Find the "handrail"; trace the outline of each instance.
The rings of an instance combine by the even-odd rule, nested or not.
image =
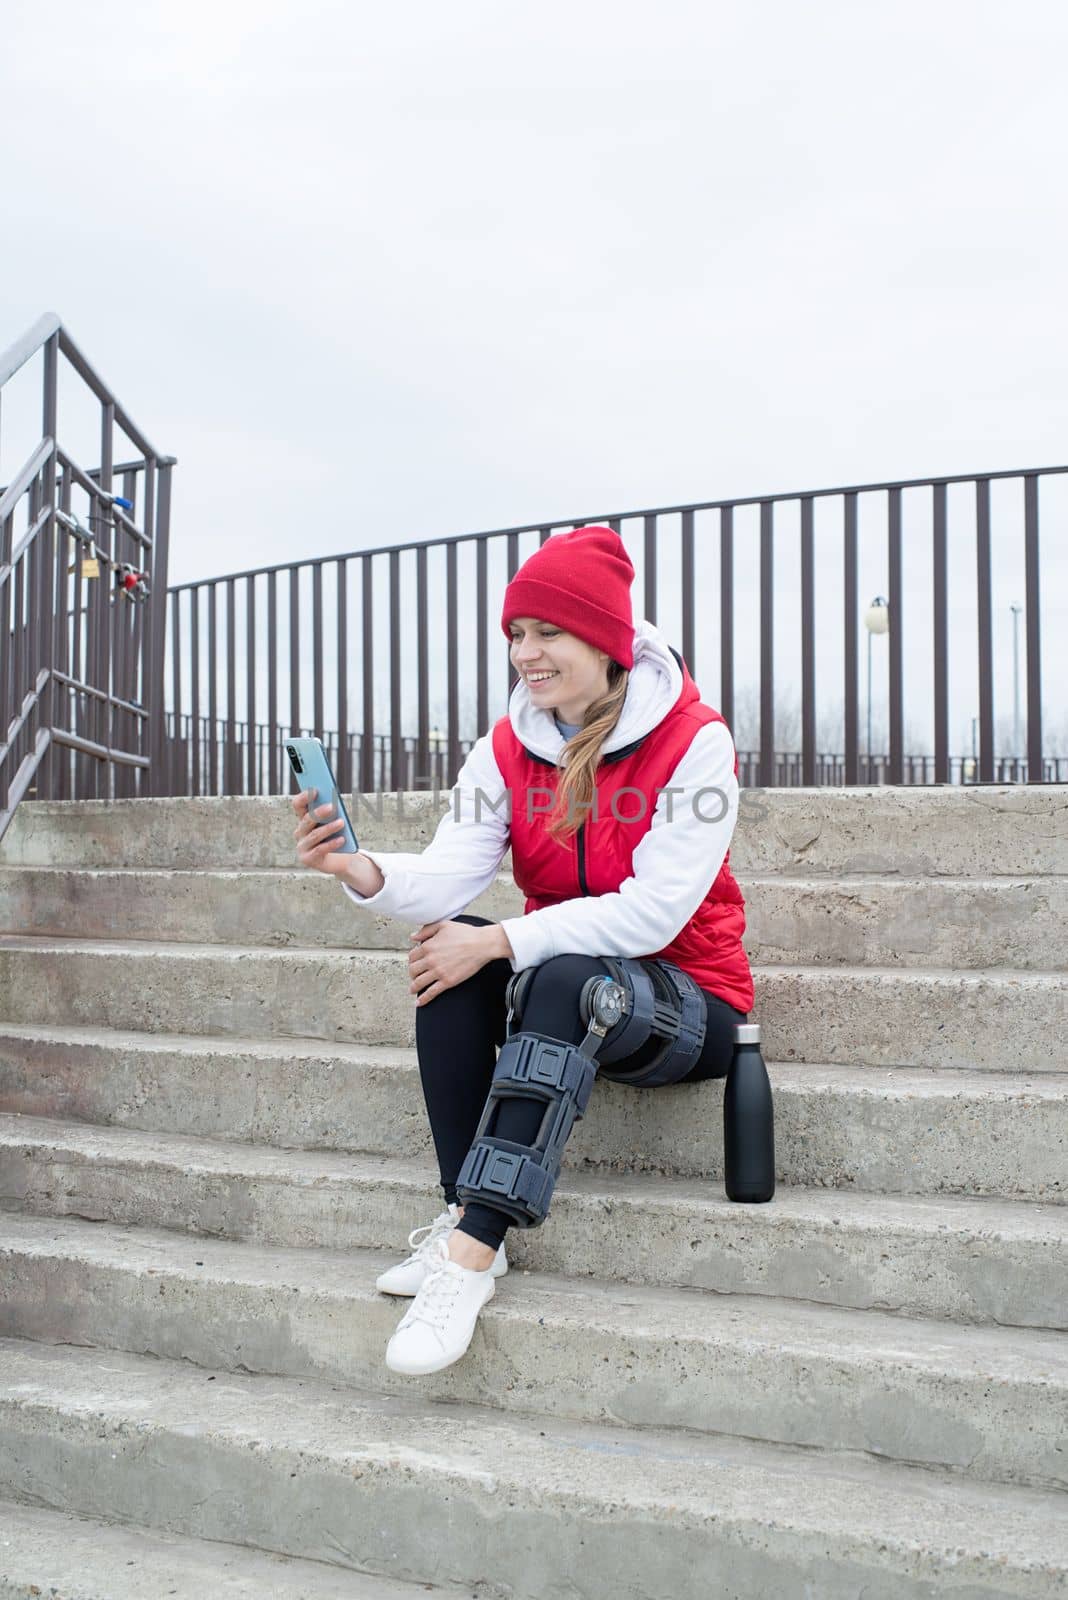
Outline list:
[[[602,513],[580,517],[556,517],[509,527],[486,529],[470,533],[437,535],[426,539],[332,553],[248,569],[223,573],[170,586],[169,593],[195,589],[201,586],[287,571],[296,565],[310,567],[374,556],[448,547],[491,537],[516,536],[540,531],[701,512],[882,492],[1041,476],[1045,477],[1068,473],[1068,465],[990,471],[798,491],[778,491],[767,494]]]
[[[56,313],[45,313],[15,342],[0,354],[0,386],[6,383],[62,326]]]
[[[8,787],[7,806],[0,809],[0,839],[2,839],[20,801],[27,791],[31,780],[39,768],[52,740],[52,734],[50,728],[43,728],[38,731],[33,747],[23,758]]]
[[[1026,613],[1014,622],[1013,753],[1022,758],[1024,704],[1028,781],[1047,781],[1042,735],[1041,542],[1042,502],[1056,519],[1068,464],[1048,468],[1020,468],[713,500],[656,511],[630,509],[592,520],[609,523],[641,559],[635,614],[658,624],[663,581],[684,660],[701,677],[718,668],[716,706],[729,726],[751,707],[736,692],[739,667],[749,678],[742,693],[758,692],[759,782],[776,782],[776,727],[784,680],[798,687],[801,782],[815,785],[820,761],[818,720],[841,699],[846,784],[856,785],[876,752],[862,725],[864,612],[860,585],[876,559],[884,562],[890,624],[886,645],[887,780],[912,781],[905,771],[906,689],[917,665],[930,670],[934,690],[923,711],[931,720],[935,782],[951,776],[951,659],[974,649],[978,688],[975,744],[980,782],[992,782],[997,754],[995,711],[998,673],[993,582],[994,539],[1010,534]],[[538,547],[590,519],[545,520],[514,527],[338,552],[296,552],[291,560],[178,584],[170,589],[170,706],[177,718],[185,695],[196,728],[205,709],[211,730],[222,712],[224,733],[174,748],[170,782],[197,792],[275,792],[286,779],[279,750],[286,730],[308,725],[320,739],[337,729],[340,788],[400,787],[407,759],[402,733],[413,689],[417,716],[416,777],[429,774],[432,715],[448,728],[447,772],[459,769],[461,720],[488,727],[493,698],[514,687],[512,662],[496,655],[497,617],[490,598],[491,562],[513,578],[528,544]],[[950,603],[950,578],[961,546],[974,549],[975,597],[973,617],[963,624]],[[267,730],[264,762],[235,733],[239,708],[249,728],[262,720]],[[739,600],[755,578],[759,626],[739,626]],[[785,611],[800,642],[800,675],[777,622]],[[374,744],[375,727],[389,727],[389,774],[379,765]],[[444,602],[444,641],[431,640],[430,613]],[[840,574],[817,584],[835,542],[840,553]],[[353,644],[361,661],[356,705],[349,670]],[[916,601],[917,586],[929,582],[929,616]],[[473,691],[471,708],[460,709],[462,687]],[[462,639],[470,639],[470,657],[461,664]],[[744,567],[736,580],[736,552],[744,552]],[[347,736],[360,728],[358,747]]]
[[[57,745],[126,767],[148,771],[150,764],[150,758],[103,745],[63,729],[46,727],[38,730],[33,749],[24,757],[9,786],[7,807],[0,810],[0,839],[2,839],[20,801],[24,797],[50,746]]]
[[[65,674],[44,668],[39,672],[33,687],[25,696],[20,711],[8,729],[6,739],[0,746],[0,763],[4,760],[35,708],[40,704],[45,690],[51,681],[58,681],[107,703],[129,711],[143,718],[149,714],[142,709],[97,689],[82,685]],[[113,747],[82,738],[65,730],[52,728],[48,730],[55,741],[67,743],[86,752],[103,755],[107,753],[108,759],[120,759],[134,765],[148,765],[148,757],[137,757]]]
[[[99,468],[90,471],[81,467],[66,451],[54,446],[54,441],[44,439],[9,487],[0,489],[0,525],[14,508],[18,500],[45,464],[49,455],[53,454],[59,467],[68,470],[72,479],[91,496],[103,498],[98,479],[100,475]],[[153,537],[138,527],[119,505],[107,504],[108,516],[147,549],[152,550],[154,542]],[[112,468],[112,478],[132,468]],[[19,546],[20,552],[30,540],[27,536]],[[61,482],[62,473],[58,473],[56,481]],[[0,569],[0,581],[4,574]],[[143,470],[144,462],[138,465]]]
[[[91,494],[100,495],[99,488],[85,471],[65,452],[54,447],[52,440],[44,439],[10,486],[0,498],[0,526],[52,454],[63,467],[69,469],[72,478]],[[46,526],[53,514],[51,507],[46,506],[26,531],[6,562],[0,566],[0,589],[4,586],[22,555]],[[116,524],[148,550],[152,550],[154,542],[151,536],[141,531],[119,506],[109,506],[108,513]]]
[[[54,451],[54,441],[47,437],[42,439],[26,462],[0,496],[0,526],[5,521]]]
[[[137,459],[113,464],[111,468],[111,475],[113,480],[121,478],[129,474],[137,474],[145,471],[145,461],[142,457]],[[101,467],[79,469],[97,488],[101,477]],[[178,458],[172,457],[160,457],[159,464],[175,465]],[[0,483],[0,495],[5,494],[7,486]],[[57,485],[61,482],[62,473],[56,473]]]
[[[163,684],[167,614],[166,591],[173,456],[163,456],[139,429],[54,313],[46,313],[0,355],[0,388],[34,356],[40,356],[42,437],[8,485],[0,485],[0,838],[22,796],[63,799],[163,792],[164,743]],[[86,470],[62,446],[60,389],[70,370],[100,411],[100,453],[96,468]],[[84,497],[88,500],[87,527],[78,521]],[[143,459],[128,463],[129,451],[142,451]]]
[[[12,552],[10,561],[0,566],[0,590],[6,585],[23,554],[48,525],[52,514],[50,508],[44,507]]]
[[[57,669],[52,669],[51,678],[55,681],[61,683],[101,702],[128,713],[132,716],[146,721],[150,713],[142,706],[91,685],[83,684],[69,675]]]
[[[162,456],[149,442],[146,437],[136,426],[115,398],[113,393],[93,369],[61,324],[58,329],[60,350],[101,402],[113,406],[115,425],[147,456],[151,456],[160,464],[174,464],[174,458]]]
[[[48,668],[41,668],[32,688],[28,690],[16,715],[6,731],[4,742],[0,744],[0,764],[5,759],[9,751],[14,745],[20,732],[26,724],[33,709],[39,704],[43,690],[47,687],[50,675]]]
[[[175,465],[177,459],[161,454],[148,440],[116,399],[114,393],[90,364],[63,325],[57,314],[50,312],[44,314],[18,339],[0,354],[0,388],[58,332],[59,349],[86,384],[101,402],[114,407],[114,423],[145,455],[151,457],[160,465]]]
[[[69,470],[73,479],[91,495],[99,496],[101,492],[99,486],[85,470],[66,452],[57,448],[56,455],[57,461]],[[109,516],[147,549],[152,549],[153,539],[136,526],[120,507],[110,504],[107,509]]]

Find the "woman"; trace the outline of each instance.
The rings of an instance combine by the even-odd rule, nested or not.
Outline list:
[[[301,864],[335,875],[355,903],[418,925],[409,959],[420,1073],[446,1204],[409,1257],[377,1279],[382,1291],[415,1298],[386,1348],[387,1365],[399,1372],[422,1375],[449,1366],[467,1350],[479,1313],[507,1266],[504,1241],[511,1218],[483,1200],[459,1205],[456,1182],[480,1121],[506,1028],[505,989],[513,973],[536,967],[522,1006],[522,1031],[578,1045],[587,1035],[578,997],[590,977],[609,973],[599,956],[661,958],[688,973],[704,994],[706,1035],[686,1081],[727,1075],[736,1027],[752,1007],[752,979],[742,943],[745,904],[727,862],[739,797],[733,741],[720,714],[703,705],[685,664],[652,623],[633,624],[630,591],[635,572],[620,537],[609,527],[591,526],[552,537],[522,565],[505,592],[502,621],[517,675],[506,716],[475,744],[456,779],[452,807],[422,854],[335,851],[339,823],[324,804],[309,812],[307,792],[294,798]],[[515,881],[527,896],[524,915],[497,923],[458,914],[492,883],[510,845]],[[528,1099],[501,1104],[495,1136],[530,1145],[545,1108]],[[654,1038],[612,1070],[651,1062],[662,1042]]]

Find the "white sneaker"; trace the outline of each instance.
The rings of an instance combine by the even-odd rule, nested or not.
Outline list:
[[[449,1258],[447,1235],[434,1241],[424,1282],[387,1345],[385,1360],[390,1370],[408,1375],[427,1375],[443,1369],[461,1358],[471,1342],[479,1312],[496,1291],[492,1266],[482,1271],[465,1267]]]
[[[437,1240],[443,1237],[447,1238],[460,1219],[459,1208],[454,1202],[430,1224],[414,1230],[408,1235],[408,1242],[414,1252],[404,1261],[388,1269],[377,1278],[376,1287],[381,1293],[404,1297],[416,1295],[427,1275],[430,1266],[432,1249]],[[494,1278],[502,1276],[509,1270],[503,1241],[491,1268]],[[426,1236],[417,1244],[421,1234]]]

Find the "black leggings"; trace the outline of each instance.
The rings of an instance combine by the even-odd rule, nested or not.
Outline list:
[[[505,989],[513,969],[507,957],[490,961],[472,977],[444,991],[426,1005],[416,1007],[416,1042],[421,1078],[446,1204],[457,1201],[456,1181],[483,1112],[496,1062],[496,1051],[504,1043],[506,1028]],[[525,997],[521,1028],[578,1044],[587,1034],[578,1010],[581,990],[588,977],[607,974],[607,967],[595,956],[568,954],[550,959],[538,968]],[[700,1057],[681,1083],[726,1076],[734,1051],[734,1026],[748,1015],[706,991],[706,1033]],[[536,1138],[545,1107],[518,1097],[501,1105],[495,1136],[528,1145]],[[471,1203],[466,1208],[458,1229],[495,1248],[501,1243],[512,1219],[489,1204]],[[625,1066],[637,1068],[651,1060],[662,1044],[655,1036],[625,1061]],[[463,914],[451,920],[478,926],[489,925],[487,919]]]

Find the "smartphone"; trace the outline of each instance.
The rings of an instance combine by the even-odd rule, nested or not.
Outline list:
[[[354,853],[360,848],[338,788],[327,754],[320,740],[316,738],[293,738],[285,741],[285,749],[300,790],[314,789],[315,794],[309,803],[310,811],[328,801],[334,805],[334,817],[340,815],[344,823],[344,830],[336,847],[340,853]],[[317,819],[317,824],[333,819]]]

